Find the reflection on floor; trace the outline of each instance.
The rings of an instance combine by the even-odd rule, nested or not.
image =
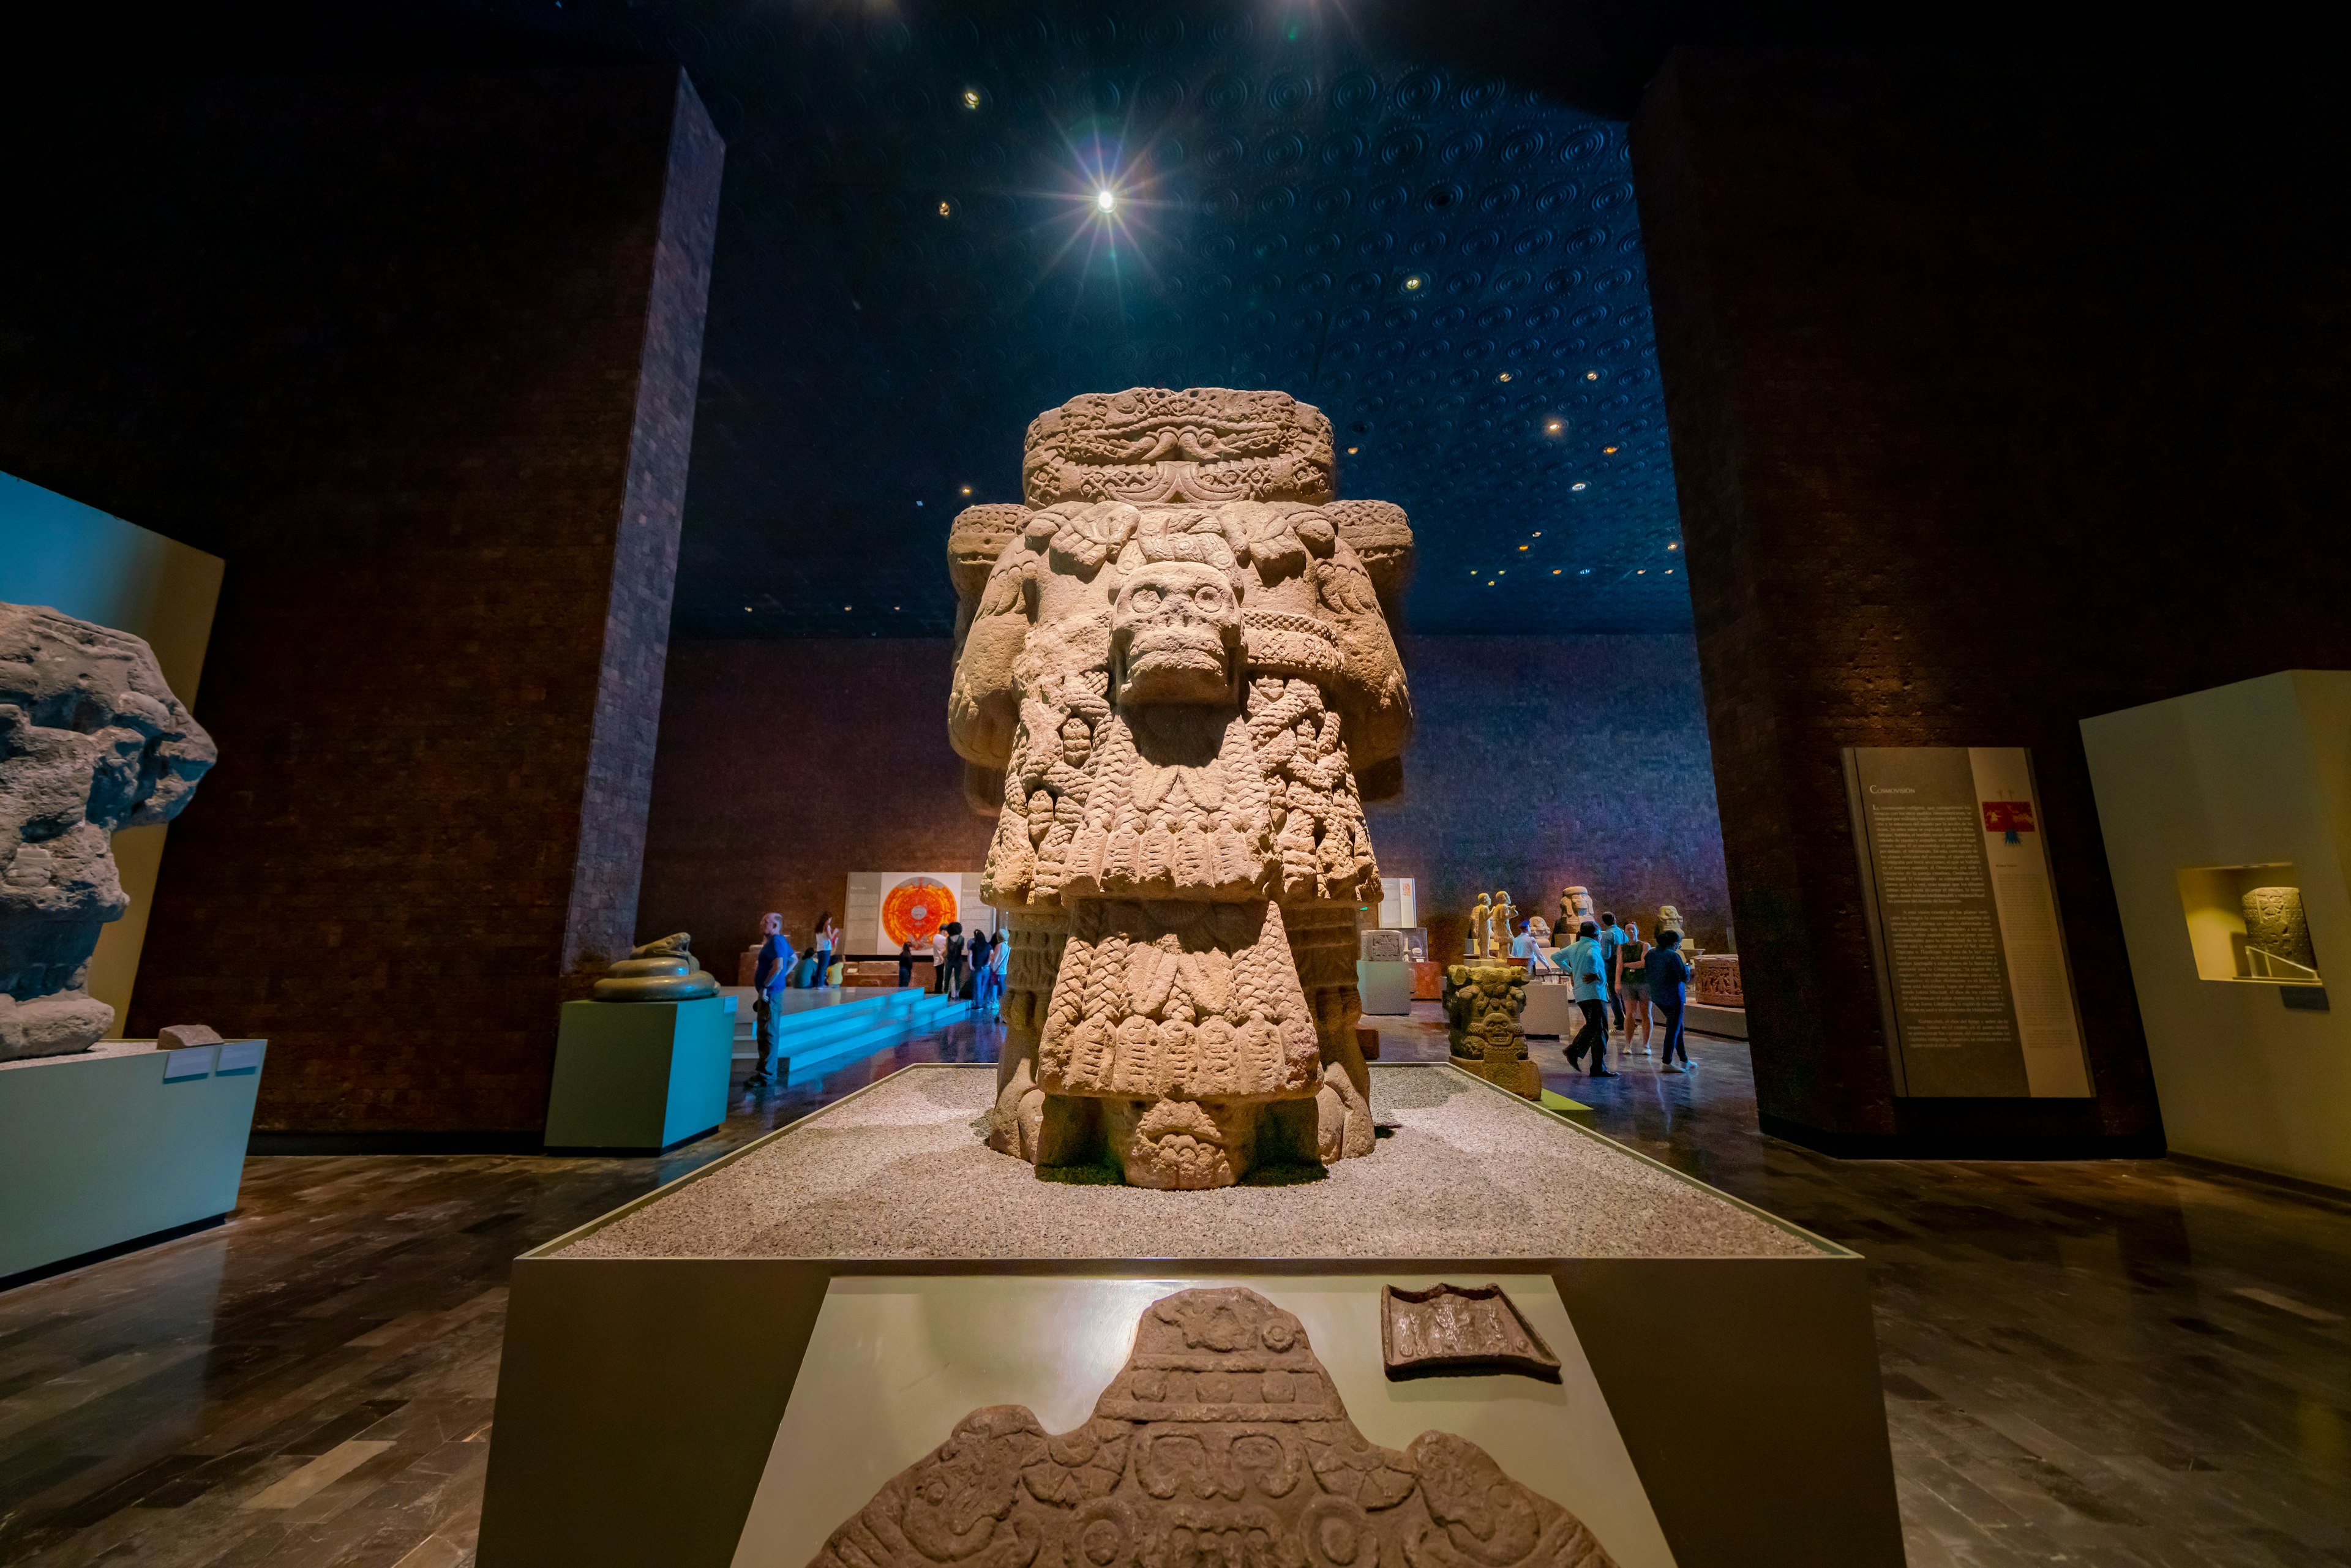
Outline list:
[[[1758,1134],[1745,1046],[1695,1040],[1696,1073],[1667,1077],[1635,1053],[1614,1081],[1571,1073],[1553,1041],[1532,1046],[1552,1087],[1596,1107],[1601,1131],[1869,1255],[1876,1280],[1877,1331],[1911,1563],[1918,1568],[2037,1563],[2290,1568],[2351,1563],[2351,1205],[2158,1162],[2051,1165],[1837,1163]],[[744,1096],[720,1134],[659,1160],[517,1157],[265,1157],[250,1162],[241,1211],[226,1227],[0,1295],[0,1563],[135,1563],[189,1568],[459,1568],[472,1560],[509,1258],[911,1061],[992,1061],[994,1026],[962,1022],[830,1072],[820,1084]],[[1414,1020],[1380,1020],[1385,1061],[1442,1057],[1443,1029],[1425,1003]],[[1659,1301],[1657,1333],[1685,1338],[1708,1333],[1705,1301]]]

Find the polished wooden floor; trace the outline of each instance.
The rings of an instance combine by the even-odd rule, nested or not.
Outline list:
[[[1596,1106],[1604,1132],[1867,1254],[1873,1264],[1882,1371],[1911,1563],[1918,1568],[2038,1563],[2301,1568],[2351,1561],[2351,1205],[2162,1161],[2053,1165],[1835,1162],[1759,1135],[1744,1047],[1699,1040],[1696,1074],[1662,1076],[1636,1054],[1614,1081],[1571,1074],[1553,1043],[1535,1047],[1552,1086]],[[173,1568],[456,1568],[470,1563],[490,1428],[508,1259],[911,1060],[992,1060],[990,1026],[960,1023],[831,1074],[821,1085],[739,1101],[723,1132],[664,1159],[349,1156],[252,1159],[238,1212],[225,1227],[0,1294],[0,1563],[170,1565]],[[1442,1031],[1427,1020],[1383,1030],[1388,1060],[1442,1055]],[[1708,1332],[1705,1301],[1659,1301],[1657,1333],[1688,1339]]]

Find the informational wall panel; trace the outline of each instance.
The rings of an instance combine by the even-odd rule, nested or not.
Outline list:
[[[1855,847],[1867,899],[1874,962],[1897,1093],[1911,1097],[2085,1097],[2093,1094],[2027,751],[2012,747],[1855,747],[1844,753]]]

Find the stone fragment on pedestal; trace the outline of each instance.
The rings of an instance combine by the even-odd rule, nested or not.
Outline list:
[[[1524,967],[1506,964],[1453,965],[1447,971],[1444,999],[1448,1020],[1448,1042],[1452,1062],[1525,1098],[1538,1099],[1541,1092],[1541,1070],[1528,1059],[1521,1019],[1527,993],[1528,971]]]
[[[217,755],[209,737],[172,693],[143,640],[40,607],[0,603],[0,1061],[85,1051],[113,1028],[113,1009],[86,993],[89,963],[102,926],[128,910],[110,845],[117,829],[169,822],[184,807]]]

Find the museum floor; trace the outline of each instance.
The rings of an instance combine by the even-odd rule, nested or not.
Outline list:
[[[1911,1563],[1918,1568],[2038,1563],[2291,1568],[2351,1563],[2351,1204],[2161,1162],[2057,1165],[1839,1163],[1759,1135],[1744,1045],[1697,1040],[1698,1073],[1663,1077],[1636,1055],[1620,1079],[1593,1082],[1567,1071],[1554,1042],[1534,1046],[1552,1087],[1593,1105],[1601,1131],[1866,1254],[1874,1267],[1881,1364]],[[960,1023],[831,1073],[820,1087],[745,1101],[720,1134],[664,1159],[348,1156],[252,1159],[238,1214],[227,1226],[0,1295],[0,1563],[133,1563],[203,1568],[456,1568],[470,1563],[492,1415],[507,1259],[909,1061],[992,1059],[992,1028]],[[1382,1030],[1384,1060],[1442,1056],[1442,1029],[1429,1017]],[[1707,1302],[1659,1301],[1658,1333],[1705,1335]]]

